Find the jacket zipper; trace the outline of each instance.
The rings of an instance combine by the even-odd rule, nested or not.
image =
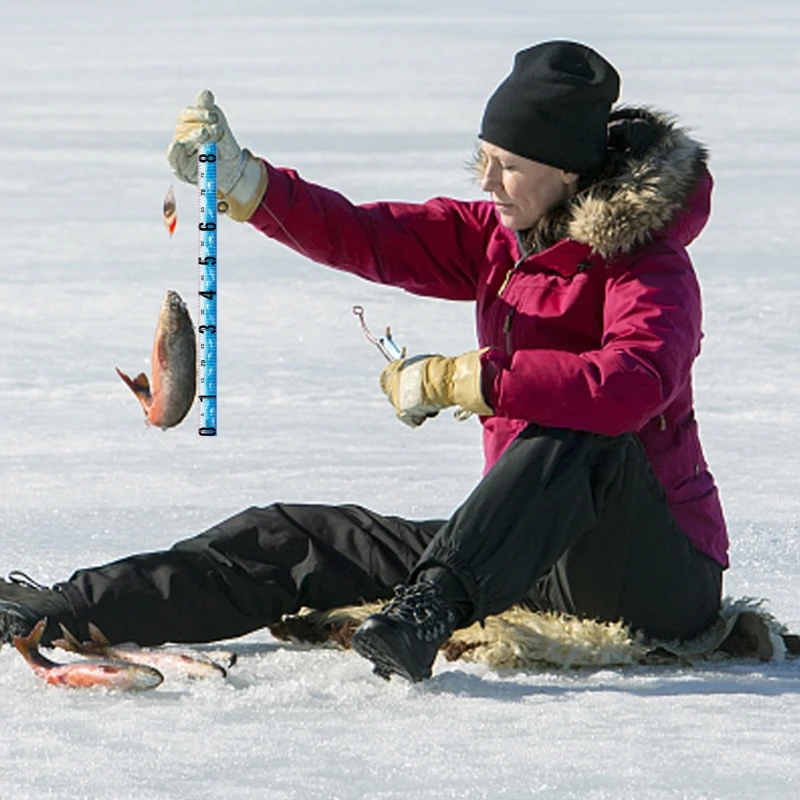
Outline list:
[[[513,354],[511,332],[512,323],[516,312],[515,308],[511,307],[504,320],[503,327],[503,332],[505,339],[505,348],[508,355]],[[507,287],[513,275],[519,267],[528,256],[528,254],[523,254],[513,265],[507,272],[505,277],[501,285],[498,290],[497,297],[500,298]]]
[[[497,298],[501,297],[508,285],[512,276],[518,268],[528,256],[528,253],[520,257],[507,272],[497,292]]]
[[[498,290],[497,295],[498,298],[502,296],[503,291],[505,290],[516,267],[516,265],[508,270]]]
[[[512,307],[506,315],[503,326],[503,331],[505,339],[505,347],[507,355],[512,355],[513,350],[512,345],[511,329],[514,316],[517,310]]]

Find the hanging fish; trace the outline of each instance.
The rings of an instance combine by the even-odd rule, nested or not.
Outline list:
[[[117,368],[118,375],[133,392],[141,404],[145,414],[147,424],[167,429],[176,425],[184,419],[194,400],[196,384],[196,347],[194,327],[184,302],[176,292],[169,290],[161,305],[151,356],[152,386],[146,375],[141,372],[134,380]]]
[[[36,674],[49,684],[66,686],[75,688],[98,687],[121,690],[146,690],[158,686],[163,680],[163,675],[156,669],[150,666],[119,661],[81,661],[64,664],[54,662],[42,655],[38,649],[46,623],[46,618],[39,621],[28,636],[14,636],[13,646],[19,651]]]
[[[177,225],[177,206],[175,194],[172,186],[170,186],[163,201],[163,219],[165,226],[171,237],[175,232]]]

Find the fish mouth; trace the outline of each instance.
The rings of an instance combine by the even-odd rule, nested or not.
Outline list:
[[[162,303],[162,308],[167,310],[167,308],[184,312],[187,310],[186,304],[178,293],[173,290],[168,290]]]

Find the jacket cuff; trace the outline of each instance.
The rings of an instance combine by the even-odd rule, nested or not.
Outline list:
[[[217,193],[227,205],[226,214],[236,221],[243,222],[249,220],[255,210],[261,203],[267,187],[267,174],[264,162],[252,156],[250,152],[245,149],[242,154],[243,166],[240,176],[228,193]]]
[[[495,415],[500,415],[500,411],[497,406],[496,399],[499,394],[499,383],[502,372],[510,367],[511,359],[509,355],[497,348],[487,348],[481,354],[481,388],[484,400],[494,411]]]
[[[485,416],[491,416],[495,413],[487,403],[482,391],[483,385],[481,354],[481,350],[472,350],[457,357],[446,360],[450,366],[448,378],[448,394],[453,395],[450,404],[460,405],[463,410]]]

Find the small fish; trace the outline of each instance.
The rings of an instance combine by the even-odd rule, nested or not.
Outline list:
[[[177,225],[177,204],[175,194],[172,186],[170,186],[163,201],[163,220],[170,237],[174,235]]]
[[[87,642],[81,642],[61,624],[63,638],[54,640],[53,645],[65,650],[92,657],[102,657],[118,663],[118,661],[145,665],[161,670],[175,672],[189,678],[225,677],[227,673],[223,667],[197,651],[179,652],[172,650],[146,648],[130,643],[113,646],[97,627],[90,622],[88,626],[91,640]]]
[[[159,427],[165,430],[180,423],[187,414],[194,400],[196,385],[196,347],[194,327],[184,302],[176,292],[169,290],[161,305],[151,357],[152,390],[147,376],[141,372],[134,380],[117,368],[115,369],[120,377],[133,392],[141,404],[145,414],[146,424]]]
[[[144,690],[154,688],[163,681],[163,675],[153,667],[118,661],[82,661],[65,664],[59,664],[48,659],[40,653],[38,648],[47,621],[45,617],[36,624],[29,635],[25,637],[19,636],[13,637],[13,645],[19,651],[36,674],[48,683],[76,688],[99,687],[121,690]]]

